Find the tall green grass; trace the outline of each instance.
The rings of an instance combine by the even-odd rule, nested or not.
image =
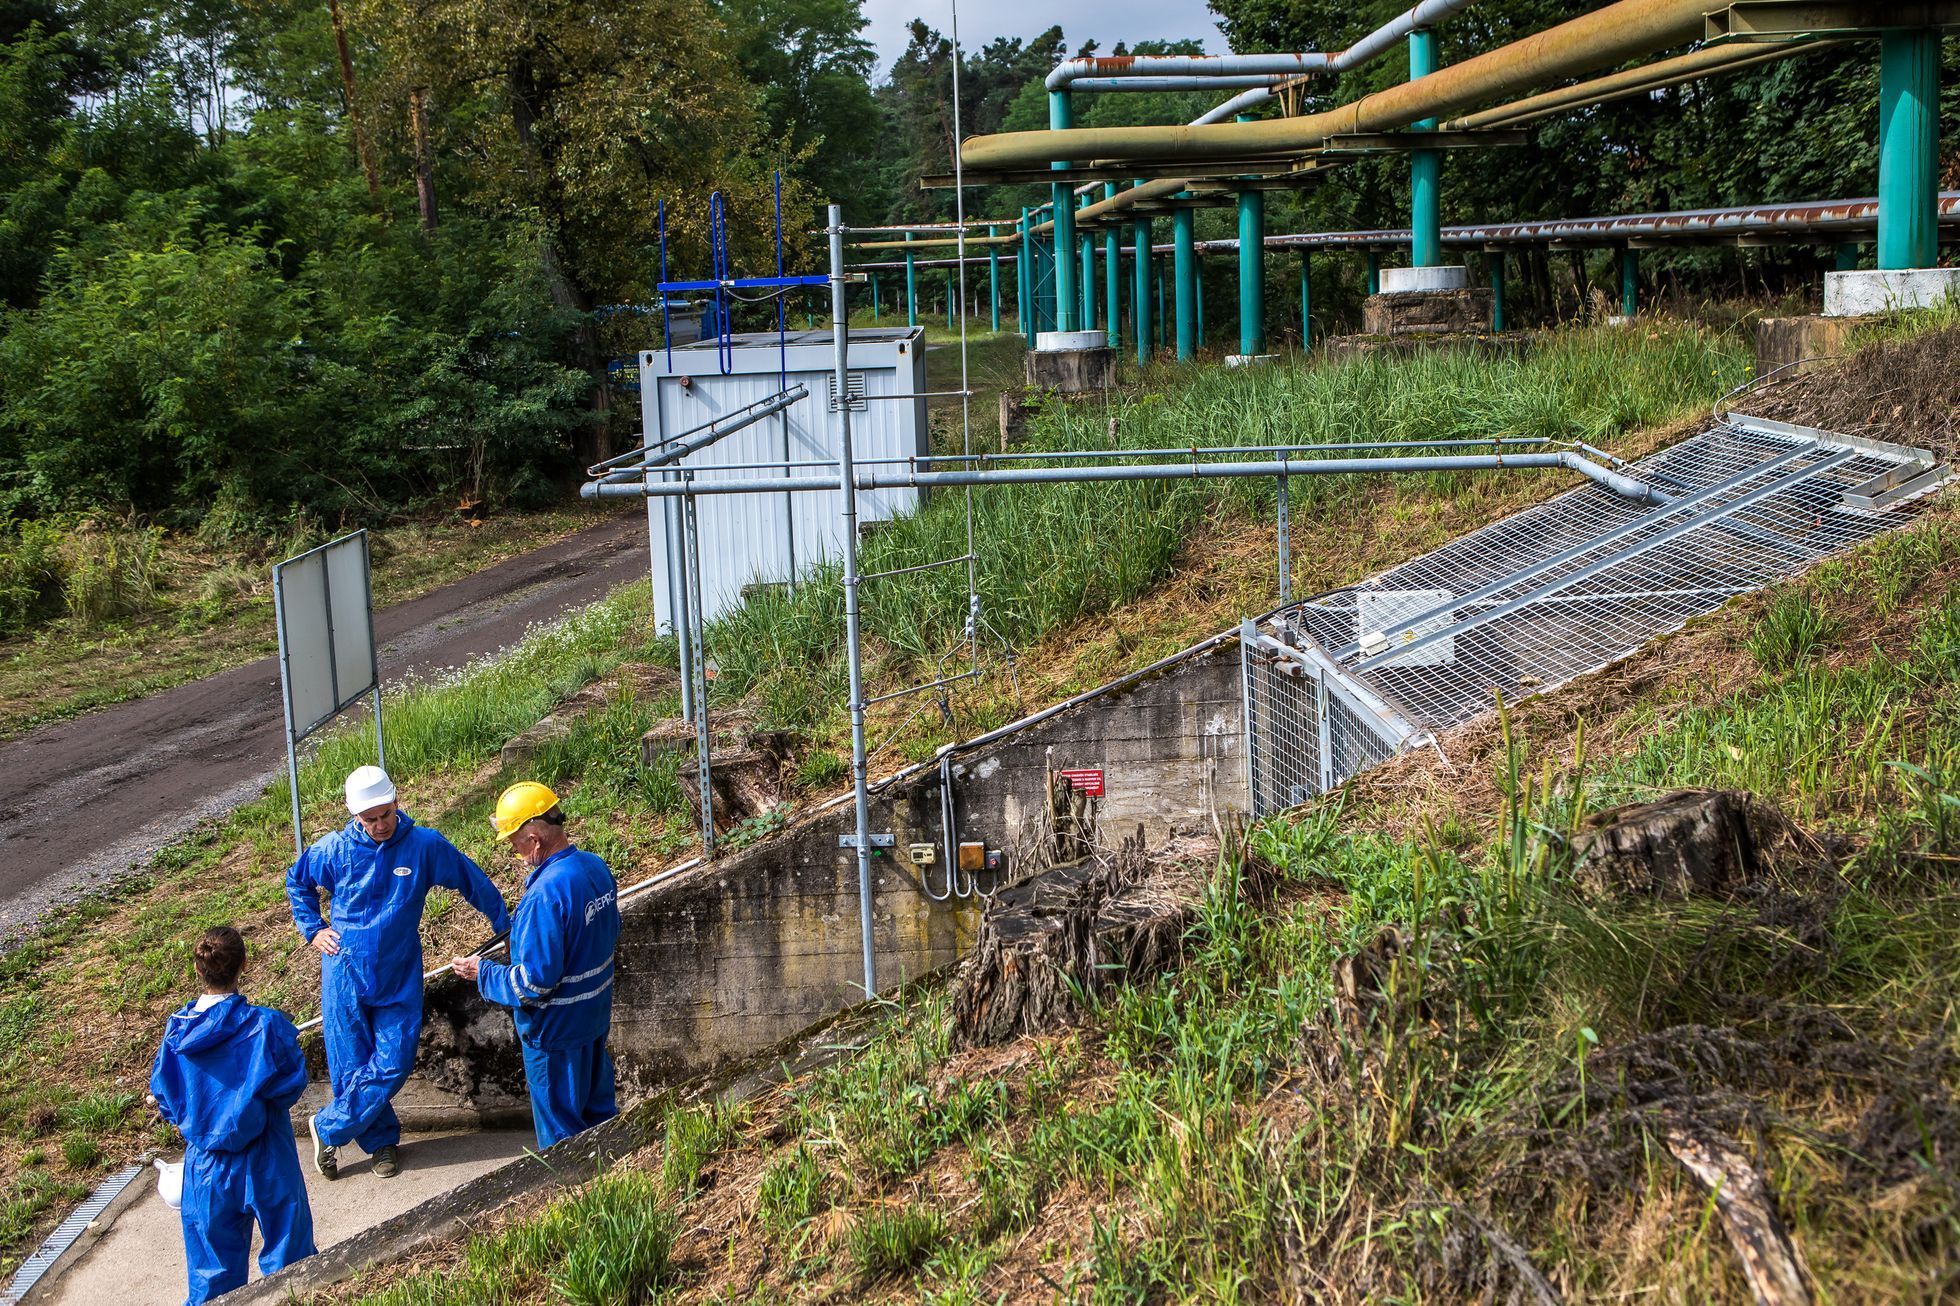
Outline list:
[[[1298,361],[1263,369],[1176,368],[1152,374],[1162,388],[1047,408],[1027,444],[1030,449],[1163,448],[1525,436],[1596,441],[1666,421],[1712,400],[1745,376],[1748,358],[1737,339],[1684,325],[1658,323],[1646,331],[1579,330],[1559,333],[1534,350],[1504,356],[1443,352],[1317,366]],[[1022,648],[1080,618],[1120,607],[1162,580],[1197,524],[1221,508],[1243,513],[1271,502],[1270,484],[1156,481],[1117,485],[1070,484],[987,488],[974,494],[974,548],[985,646]],[[721,673],[715,692],[726,700],[752,696],[774,725],[807,728],[834,712],[842,697],[842,599],[834,566],[792,590],[771,590],[715,625],[706,637]],[[947,567],[865,584],[862,594],[867,646],[887,679],[925,679],[943,664],[956,670],[968,619],[965,568]],[[942,491],[915,514],[867,537],[860,555],[864,572],[885,571],[962,555],[967,551],[966,496]],[[1348,514],[1363,488],[1358,478],[1300,477],[1292,481],[1295,516]],[[1473,496],[1490,481],[1485,475],[1424,476],[1423,488],[1441,496]]]

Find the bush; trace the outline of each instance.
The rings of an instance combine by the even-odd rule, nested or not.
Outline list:
[[[58,613],[63,603],[64,566],[60,548],[61,532],[50,523],[28,520],[0,529],[0,634],[17,635]]]

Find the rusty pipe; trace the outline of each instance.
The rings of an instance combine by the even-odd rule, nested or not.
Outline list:
[[[1619,0],[1614,4],[1450,66],[1416,81],[1400,83],[1337,108],[1301,117],[1228,124],[1047,130],[972,137],[961,143],[961,161],[968,168],[1032,167],[1075,159],[1192,161],[1215,157],[1296,153],[1319,147],[1332,135],[1395,130],[1425,118],[1442,116],[1534,86],[1629,61],[1701,37],[1706,0]]]

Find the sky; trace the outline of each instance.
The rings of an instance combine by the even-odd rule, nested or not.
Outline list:
[[[1093,36],[1105,53],[1118,41],[1202,38],[1207,53],[1223,53],[1229,48],[1203,0],[1078,0],[1064,9],[1050,0],[970,0],[959,9],[961,48],[972,51],[1001,36],[1029,39],[1059,21],[1071,49]],[[864,13],[871,22],[865,33],[877,49],[880,81],[907,43],[906,26],[916,16],[943,33],[951,32],[951,7],[947,0],[864,0]]]

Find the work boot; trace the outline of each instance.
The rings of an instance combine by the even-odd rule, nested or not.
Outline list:
[[[309,1126],[312,1140],[312,1157],[315,1168],[326,1180],[332,1181],[338,1178],[337,1149],[323,1142],[316,1115],[309,1119]]]
[[[372,1168],[375,1175],[382,1178],[392,1178],[399,1174],[399,1168],[396,1145],[385,1145],[376,1149],[372,1157]]]

